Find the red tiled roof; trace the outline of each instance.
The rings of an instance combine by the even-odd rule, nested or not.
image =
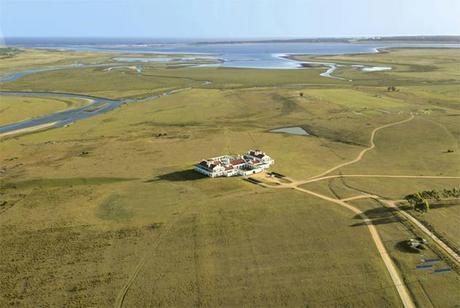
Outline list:
[[[216,166],[221,165],[221,162],[217,161],[209,162],[211,161],[204,160],[200,162],[199,165],[209,170],[213,170]]]
[[[236,166],[234,165],[238,165],[246,163],[246,161],[245,160],[240,158],[241,159],[238,159],[230,160],[230,164]]]

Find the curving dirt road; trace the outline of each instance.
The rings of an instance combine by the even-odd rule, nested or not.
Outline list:
[[[400,209],[396,204],[398,201],[382,199],[381,197],[377,199],[383,202],[389,207],[399,212],[400,213],[429,237],[447,253],[456,263],[460,265],[460,256],[446,244],[428,229],[419,221],[414,217],[405,211]]]
[[[369,146],[361,151],[355,159],[335,166],[315,176],[311,177],[306,180],[294,180],[290,178],[283,178],[289,182],[283,182],[279,179],[274,178],[270,178],[269,182],[274,185],[263,183],[258,184],[268,188],[283,188],[294,189],[336,204],[345,207],[361,217],[367,226],[372,238],[381,257],[390,275],[394,285],[400,297],[404,307],[416,307],[406,287],[388,253],[384,245],[376,228],[368,217],[359,209],[346,202],[367,198],[382,199],[377,195],[364,194],[342,199],[341,200],[329,197],[319,193],[303,188],[298,186],[327,179],[344,177],[385,178],[407,178],[444,179],[460,179],[460,177],[454,176],[407,175],[380,175],[366,174],[336,175],[325,176],[336,170],[360,161],[366,153],[376,147],[374,140],[377,132],[382,129],[405,123],[414,119],[413,113],[409,118],[377,127],[372,132],[370,137]],[[435,240],[435,236],[430,232],[432,234],[426,233],[449,253],[451,253],[443,242],[436,238],[438,241]],[[408,218],[412,221],[420,228],[426,228],[413,218]]]
[[[388,253],[376,228],[372,223],[372,222],[362,211],[355,207],[341,200],[335,199],[312,191],[297,187],[294,187],[294,189],[317,197],[337,204],[342,206],[350,210],[361,217],[366,224],[368,228],[372,238],[381,257],[391,277],[391,278],[405,308],[409,308],[416,307],[408,291]],[[366,197],[371,197],[367,196],[363,195]]]
[[[171,231],[172,227],[179,218],[176,217],[175,219],[165,226],[164,226],[162,231],[154,241],[154,245],[149,248],[147,248],[144,254],[140,259],[133,271],[132,271],[130,276],[121,289],[118,293],[114,306],[115,308],[119,308],[123,307],[124,301],[129,290],[137,278],[140,272],[146,263],[148,259],[147,257],[149,256],[158,248],[163,237]]]
[[[405,308],[409,308],[416,307],[406,287],[388,253],[384,245],[376,228],[372,223],[372,222],[362,211],[346,202],[349,201],[366,198],[379,198],[378,196],[366,194],[355,196],[341,200],[326,196],[322,194],[299,187],[300,181],[294,181],[290,183],[284,183],[274,177],[269,180],[276,185],[269,185],[265,183],[259,183],[259,185],[269,188],[273,188],[277,189],[284,188],[297,190],[336,204],[345,207],[361,217],[367,226],[372,238],[381,257],[389,273],[395,287]],[[325,177],[314,180],[316,181],[330,177]]]
[[[371,174],[342,174],[340,175],[335,175],[327,176],[300,181],[294,181],[290,184],[295,185],[301,185],[319,181],[328,179],[339,178],[355,177],[362,178],[396,178],[419,179],[460,179],[460,176],[446,176],[424,175],[393,175]]]
[[[382,129],[408,122],[414,119],[414,115],[412,113],[410,117],[404,120],[380,126],[373,130],[370,137],[369,146],[361,151],[355,159],[335,166],[317,175],[304,180],[294,180],[287,177],[283,179],[287,183],[275,178],[269,178],[268,183],[259,183],[259,185],[269,188],[282,189],[284,188],[297,190],[334,203],[344,207],[350,210],[361,217],[367,225],[372,238],[398,292],[404,307],[416,307],[406,287],[388,253],[384,245],[376,228],[368,217],[359,209],[347,203],[347,202],[361,199],[370,198],[382,201],[392,208],[397,210],[441,247],[449,255],[460,265],[460,257],[447,245],[430,231],[416,219],[406,212],[401,210],[395,205],[395,201],[382,199],[381,197],[365,193],[347,198],[341,199],[337,199],[303,188],[299,187],[300,185],[335,178],[355,177],[360,178],[404,178],[427,179],[460,179],[460,176],[442,176],[420,175],[392,175],[370,174],[326,175],[332,172],[343,167],[359,162],[367,152],[375,148],[375,144],[374,140],[377,132]]]
[[[262,186],[272,188],[291,188],[299,186],[306,184],[334,178],[345,178],[349,177],[364,178],[395,178],[418,179],[460,179],[460,176],[446,176],[424,175],[393,175],[371,174],[342,174],[338,175],[333,175],[304,180],[295,180],[285,177],[282,179],[289,180],[289,183],[284,183],[275,178],[271,178],[271,182],[275,183],[277,186],[268,185],[263,183],[259,184]],[[257,175],[251,177],[257,178]]]
[[[414,119],[414,115],[412,113],[411,116],[407,119],[387,124],[378,127],[374,129],[371,133],[370,139],[370,143],[369,147],[366,148],[361,151],[356,158],[350,161],[340,164],[325,171],[320,174],[317,175],[310,178],[312,178],[321,177],[327,174],[343,167],[346,166],[353,164],[361,160],[368,151],[372,150],[375,146],[374,139],[377,132],[382,129],[401,124],[408,122]]]

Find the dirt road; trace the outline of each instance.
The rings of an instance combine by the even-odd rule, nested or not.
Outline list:
[[[405,308],[412,307],[416,307],[406,287],[388,253],[376,228],[368,217],[359,209],[346,202],[366,198],[379,198],[378,196],[367,194],[363,194],[347,198],[341,200],[329,197],[319,193],[299,187],[300,185],[332,178],[347,177],[361,177],[370,178],[370,177],[383,178],[460,178],[460,177],[446,176],[407,175],[379,175],[365,174],[337,175],[325,176],[328,174],[343,167],[359,162],[367,152],[375,148],[375,144],[374,140],[377,132],[382,129],[405,123],[415,119],[413,115],[404,120],[380,126],[373,130],[370,137],[369,146],[361,151],[355,159],[344,163],[339,164],[317,175],[305,180],[294,180],[290,178],[279,179],[270,177],[269,181],[272,185],[265,183],[260,183],[261,186],[272,188],[283,188],[294,189],[322,199],[334,203],[350,210],[361,217],[367,226],[372,238],[381,257],[387,269],[403,304]],[[287,179],[288,183],[285,182]]]
[[[294,189],[334,203],[344,207],[352,211],[356,214],[360,216],[366,224],[368,228],[372,238],[381,257],[391,277],[391,278],[405,308],[416,307],[410,295],[387,251],[376,228],[372,223],[370,219],[360,210],[353,206],[341,200],[335,199],[312,191],[297,187],[294,188]]]
[[[323,172],[322,173],[312,177],[312,178],[321,177],[345,166],[347,166],[355,163],[361,160],[368,151],[372,150],[375,146],[374,139],[376,134],[379,130],[393,126],[399,125],[410,121],[414,119],[414,115],[412,113],[411,116],[408,118],[404,120],[383,125],[376,128],[371,132],[369,147],[366,148],[361,151],[356,158],[352,160],[335,166]]]
[[[460,265],[460,256],[446,244],[428,229],[419,221],[411,215],[405,211],[400,209],[396,204],[397,201],[383,199],[379,198],[379,200],[385,203],[389,207],[396,210],[400,213],[430,238],[438,245],[456,262]]]

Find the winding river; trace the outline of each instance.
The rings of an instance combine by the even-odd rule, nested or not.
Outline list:
[[[111,99],[87,95],[70,93],[48,92],[16,91],[0,91],[0,96],[38,97],[61,98],[68,98],[79,99],[89,101],[86,105],[76,108],[53,113],[48,115],[38,117],[0,126],[0,138],[11,135],[17,132],[27,131],[29,128],[31,132],[35,128],[50,128],[63,127],[77,121],[95,116],[112,110],[124,104],[142,102],[156,99],[190,89],[189,87],[170,90],[164,92],[158,95],[148,96],[140,98],[116,99]],[[16,72],[0,76],[0,85],[6,83],[15,81],[20,78],[33,74],[45,72],[69,69],[104,67],[112,68],[121,67],[125,67],[126,63],[107,63],[103,64],[74,64],[50,67],[36,68]],[[137,69],[138,74],[142,72],[142,67],[140,64]],[[204,80],[203,85],[207,85],[212,82]],[[329,75],[324,77],[335,78]]]
[[[341,43],[329,44],[293,44],[282,43],[280,44],[248,44],[206,45],[172,45],[160,48],[156,47],[141,48],[136,46],[102,48],[79,46],[71,46],[67,49],[76,50],[87,50],[111,52],[122,52],[132,54],[146,53],[157,54],[198,54],[202,57],[215,57],[218,63],[212,64],[199,64],[195,66],[217,66],[237,68],[292,69],[298,69],[305,65],[313,64],[325,67],[325,71],[319,75],[327,78],[344,79],[333,74],[338,65],[334,63],[312,62],[304,62],[288,59],[287,55],[304,54],[316,55],[321,54],[359,53],[377,52],[379,46],[372,44],[345,44]],[[0,137],[30,128],[47,127],[62,127],[77,121],[110,111],[124,104],[157,99],[162,96],[171,95],[179,91],[186,90],[191,88],[182,88],[164,92],[159,95],[119,100],[69,93],[8,91],[0,91],[0,96],[43,97],[60,97],[87,100],[88,104],[84,106],[22,121],[6,125],[0,127]],[[101,64],[75,64],[31,69],[0,76],[0,84],[11,82],[28,75],[42,72],[93,67],[104,67],[113,68],[127,66],[126,62],[133,66],[133,62],[148,62],[145,57],[138,61],[133,56],[133,61],[126,60],[119,63],[114,62]],[[350,65],[364,72],[378,71],[392,69],[389,67],[369,67],[362,65]],[[136,72],[142,73],[143,63],[137,63]],[[393,45],[387,47],[405,47]],[[208,80],[203,84],[210,84]],[[457,44],[452,47],[459,48]],[[115,57],[112,61],[118,61]],[[418,45],[412,47],[422,47]]]
[[[157,99],[163,96],[171,95],[191,88],[181,88],[179,89],[169,90],[158,95],[148,96],[140,98],[133,98],[117,100],[92,96],[69,93],[43,92],[2,91],[0,91],[0,96],[40,97],[61,98],[70,98],[86,100],[89,102],[88,104],[77,108],[71,109],[50,114],[2,126],[0,126],[0,137],[4,134],[31,128],[44,126],[48,123],[47,128],[56,127],[63,127],[77,121],[110,111],[124,104],[140,102]]]
[[[113,99],[73,93],[18,91],[0,91],[0,96],[38,97],[61,98],[68,98],[79,99],[88,101],[88,104],[77,108],[70,109],[9,124],[0,126],[0,137],[10,135],[15,132],[24,131],[28,129],[43,127],[49,128],[58,127],[63,127],[77,121],[98,115],[112,110],[124,104],[141,102],[158,99],[163,96],[171,95],[191,88],[180,88],[166,91],[159,94],[139,98]],[[25,76],[37,73],[69,69],[104,67],[114,68],[119,67],[125,67],[127,64],[118,63],[106,63],[104,64],[74,64],[50,67],[29,69],[0,76],[0,86],[5,83],[12,82]],[[142,67],[137,69],[138,74],[142,72]],[[210,84],[210,81],[203,81],[204,85]]]

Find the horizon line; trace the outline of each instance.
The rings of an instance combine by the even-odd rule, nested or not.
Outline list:
[[[3,36],[3,39],[16,39],[20,38],[25,39],[64,39],[70,38],[87,39],[176,39],[199,40],[251,40],[274,40],[276,39],[281,40],[304,39],[352,39],[375,38],[392,38],[399,37],[397,38],[412,37],[456,37],[460,38],[460,33],[458,34],[405,34],[383,35],[349,35],[327,36],[266,36],[254,37],[248,36],[230,37],[174,37],[160,36],[156,37],[152,36],[24,36]]]

